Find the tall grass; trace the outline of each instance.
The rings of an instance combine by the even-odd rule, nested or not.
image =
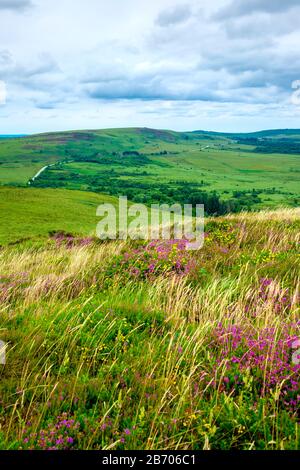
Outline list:
[[[184,255],[174,248],[151,273],[144,264],[144,249],[140,242],[83,243],[49,239],[45,244],[17,245],[0,251],[0,338],[8,343],[6,366],[1,366],[0,447],[6,449],[47,448],[119,449],[299,449],[299,367],[292,363],[292,339],[300,336],[299,329],[299,210],[281,209],[275,212],[237,215],[207,221],[204,249]],[[157,253],[154,247],[147,255],[147,262],[157,261]],[[176,273],[179,260],[190,269]]]

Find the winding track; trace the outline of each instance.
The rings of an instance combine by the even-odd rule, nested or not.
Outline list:
[[[59,162],[56,162],[52,164],[47,165],[43,167],[28,181],[28,185],[32,184],[31,183],[31,181],[33,181],[40,176],[40,174],[48,168],[53,166],[61,162],[57,161]]]

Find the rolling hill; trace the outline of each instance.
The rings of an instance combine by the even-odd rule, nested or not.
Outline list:
[[[266,131],[250,134],[225,134],[201,131],[189,132],[179,132],[141,128],[131,128],[48,133],[0,140],[0,185],[12,186],[71,189],[100,193],[116,196],[125,194],[134,201],[146,203],[167,202],[194,202],[214,193],[217,198],[226,204],[217,209],[212,205],[209,214],[274,207],[279,205],[296,206],[299,202],[299,178],[300,130],[290,130]],[[47,166],[35,180],[31,179],[45,166]]]

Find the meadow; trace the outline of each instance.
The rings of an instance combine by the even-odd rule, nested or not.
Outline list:
[[[6,344],[6,364],[0,364],[0,449],[186,450],[211,449],[253,450],[300,449],[299,417],[300,403],[298,341],[300,337],[299,292],[299,176],[300,132],[296,130],[271,131],[249,134],[221,134],[201,131],[181,132],[135,129],[75,131],[0,139],[0,340]],[[206,203],[204,247],[196,251],[186,250],[186,240],[101,240],[95,237],[97,206],[105,202],[116,206],[118,195],[127,195],[129,202],[158,203]]]
[[[2,247],[0,254],[0,301],[1,317],[0,338],[7,343],[6,366],[0,366],[1,395],[0,410],[0,449],[7,449],[273,449],[299,449],[299,376],[300,366],[295,360],[294,342],[299,336],[299,208],[230,215],[206,220],[204,247],[198,251],[186,251],[184,240],[154,241],[101,241],[94,238],[55,232],[41,241],[33,239]]]
[[[292,134],[285,131],[270,132],[265,134],[247,134],[243,135],[210,133],[201,131],[180,133],[142,128],[112,129],[98,131],[78,131],[35,135],[13,139],[1,139],[0,144],[0,185],[80,190],[115,196],[127,194],[132,201],[145,203],[200,202],[205,203],[210,215],[245,210],[255,210],[278,207],[280,205],[295,207],[299,206],[299,131],[294,130]],[[207,200],[207,195],[218,199],[218,207]],[[50,164],[36,179],[32,179],[39,170]],[[192,199],[187,202],[187,195]]]
[[[19,243],[20,241],[31,243],[31,240],[44,242],[42,241],[49,237],[49,233],[62,231],[74,233],[81,236],[95,235],[95,229],[96,225],[99,220],[96,216],[96,208],[103,203],[109,203],[116,204],[116,199],[107,195],[78,191],[73,191],[58,189],[17,188],[5,187],[0,187],[0,247],[9,244]]]

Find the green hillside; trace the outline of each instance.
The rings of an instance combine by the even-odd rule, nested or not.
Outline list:
[[[11,243],[26,239],[49,236],[49,232],[58,231],[70,232],[74,234],[83,235],[94,235],[97,222],[96,213],[96,207],[100,204],[105,202],[114,203],[115,199],[108,196],[99,195],[94,193],[56,189],[16,188],[8,188],[4,187],[0,189],[0,245]]]
[[[7,344],[6,365],[0,367],[0,449],[46,450],[145,450],[194,451],[199,449],[224,450],[295,450],[300,448],[299,415],[299,379],[300,365],[293,360],[299,335],[299,255],[297,251],[299,236],[299,209],[285,209],[269,212],[236,214],[207,220],[205,244],[200,251],[186,251],[182,242],[167,240],[158,243],[113,241],[99,244],[91,240],[84,244],[71,243],[63,237],[33,246],[25,244],[1,248],[0,256],[0,320],[1,340]],[[66,190],[23,190],[18,194],[21,208],[21,197],[38,197],[47,211],[47,199],[72,209],[71,226],[76,208],[82,210],[83,204],[80,194],[93,202],[90,193],[69,193],[69,203]],[[77,219],[88,224],[80,212]],[[47,223],[39,213],[42,228]],[[11,204],[13,213],[17,214],[15,205]]]
[[[262,207],[297,204],[299,200],[299,150],[296,133],[291,136],[281,131],[262,136],[213,134],[204,132],[184,133],[146,129],[119,129],[45,134],[28,137],[0,139],[0,339],[5,345],[5,364],[0,366],[0,449],[13,449],[174,450],[290,450],[299,449],[299,365],[295,358],[299,328],[299,208],[288,207],[265,211],[255,211]],[[186,239],[148,240],[113,240],[99,243],[94,236],[97,223],[96,208],[101,203],[117,203],[116,195],[127,195],[130,201],[151,202],[205,202],[206,212],[220,217],[205,217],[204,246],[198,250],[186,250]]]
[[[170,131],[141,128],[131,128],[51,133],[12,139],[2,139],[0,143],[0,185],[33,186],[51,188],[63,188],[103,193],[110,195],[125,195],[137,202],[151,203],[162,202],[170,203],[174,202],[187,203],[204,202],[210,214],[275,207],[279,205],[296,207],[299,203],[299,186],[300,130],[265,131],[261,133],[245,134],[224,134],[200,131],[179,133]],[[36,179],[31,180],[43,167],[51,164]]]

